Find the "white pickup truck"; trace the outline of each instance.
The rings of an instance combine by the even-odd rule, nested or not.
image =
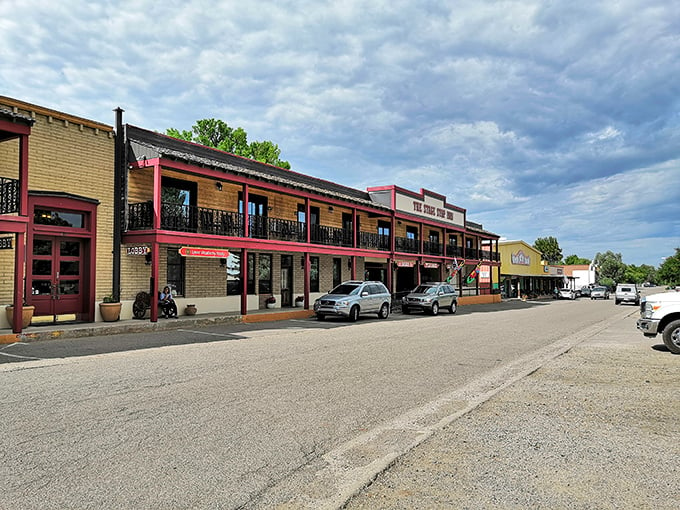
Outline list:
[[[666,292],[650,295],[642,298],[640,306],[640,318],[637,322],[637,327],[645,336],[654,337],[658,334],[662,335],[664,343],[669,350],[675,354],[680,354],[680,292]]]

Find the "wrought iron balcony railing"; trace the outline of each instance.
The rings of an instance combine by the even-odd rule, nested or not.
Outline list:
[[[416,239],[399,237],[395,237],[395,249],[397,252],[412,253],[419,253],[420,245],[419,241]]]
[[[19,180],[15,179],[0,177],[0,214],[10,214],[19,212],[19,205],[20,201],[19,192]]]
[[[443,255],[443,247],[441,243],[430,241],[424,241],[423,246],[423,250],[425,254],[434,255]]]
[[[244,237],[244,214],[209,208],[167,203],[162,203],[160,208],[161,216],[161,229],[174,231],[233,237]],[[249,237],[263,239],[303,243],[307,241],[307,224],[298,221],[260,216],[248,216]],[[349,247],[353,247],[353,232],[342,228],[320,225],[311,225],[310,241],[315,244]],[[153,228],[153,205],[150,201],[128,205],[127,230],[147,230]],[[358,240],[359,248],[386,251],[391,249],[390,236],[366,232],[359,232]],[[486,260],[499,260],[498,254],[485,250],[465,249],[461,247],[447,246],[447,257],[464,257],[470,259],[478,259],[480,255]],[[394,240],[396,252],[412,253],[416,254],[420,252],[420,242],[414,239],[398,237]],[[443,256],[443,244],[425,240],[423,254]],[[3,178],[0,182],[3,191],[8,186]]]

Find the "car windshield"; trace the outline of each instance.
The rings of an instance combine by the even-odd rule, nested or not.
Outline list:
[[[422,294],[435,294],[436,292],[436,287],[432,286],[420,285],[413,290],[413,293]]]
[[[601,287],[595,287],[591,290],[596,291],[605,291],[605,288]]]
[[[329,294],[349,295],[353,295],[357,294],[360,287],[360,284],[341,284],[333,289]]]

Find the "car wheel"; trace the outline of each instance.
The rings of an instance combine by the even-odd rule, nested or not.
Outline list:
[[[348,317],[350,322],[355,322],[358,320],[359,312],[359,307],[355,305],[351,309]]]
[[[378,314],[378,318],[381,319],[387,319],[389,315],[389,306],[387,303],[383,303]]]
[[[596,298],[592,297],[591,296],[591,300],[594,300]]]
[[[455,314],[457,310],[457,302],[454,300],[449,307],[449,311],[451,314]]]
[[[665,328],[663,333],[663,337],[664,343],[669,350],[670,351],[675,354],[680,354],[680,320],[676,320],[668,324]]]
[[[439,310],[439,306],[437,302],[434,302],[432,305],[430,313],[434,316],[438,315]]]
[[[321,314],[317,314],[317,320],[322,321],[325,319],[325,315]]]
[[[410,314],[410,309],[406,306],[402,306],[402,313],[405,314]]]
[[[619,305],[620,303],[620,301],[619,300],[615,300],[615,305]]]

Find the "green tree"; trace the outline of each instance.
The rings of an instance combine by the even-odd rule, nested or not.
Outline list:
[[[626,265],[624,276],[626,282],[641,284],[645,282],[654,282],[656,279],[655,275],[657,270],[652,266],[644,264],[640,266],[630,265]]]
[[[190,132],[186,130],[180,131],[174,128],[170,128],[165,131],[168,136],[200,144],[251,159],[277,166],[283,168],[290,169],[290,163],[280,159],[280,151],[279,146],[270,141],[255,141],[248,144],[246,131],[240,127],[234,129],[222,120],[216,119],[203,119],[197,121]]]
[[[624,280],[626,267],[622,260],[622,257],[620,253],[616,254],[610,251],[603,253],[597,253],[594,259],[594,262],[597,268],[598,279],[598,283],[610,286],[614,283],[618,283]],[[608,279],[611,283],[605,284],[603,280]]]
[[[675,255],[667,257],[663,263],[662,263],[657,272],[657,283],[662,283],[668,285],[680,285],[680,248],[676,248],[676,252]]]
[[[533,247],[541,252],[543,259],[550,264],[559,264],[562,259],[562,251],[556,238],[551,236],[544,238],[539,238],[534,242]]]
[[[581,265],[590,264],[591,260],[589,259],[579,257],[576,255],[569,255],[564,259],[564,263],[567,265]]]

